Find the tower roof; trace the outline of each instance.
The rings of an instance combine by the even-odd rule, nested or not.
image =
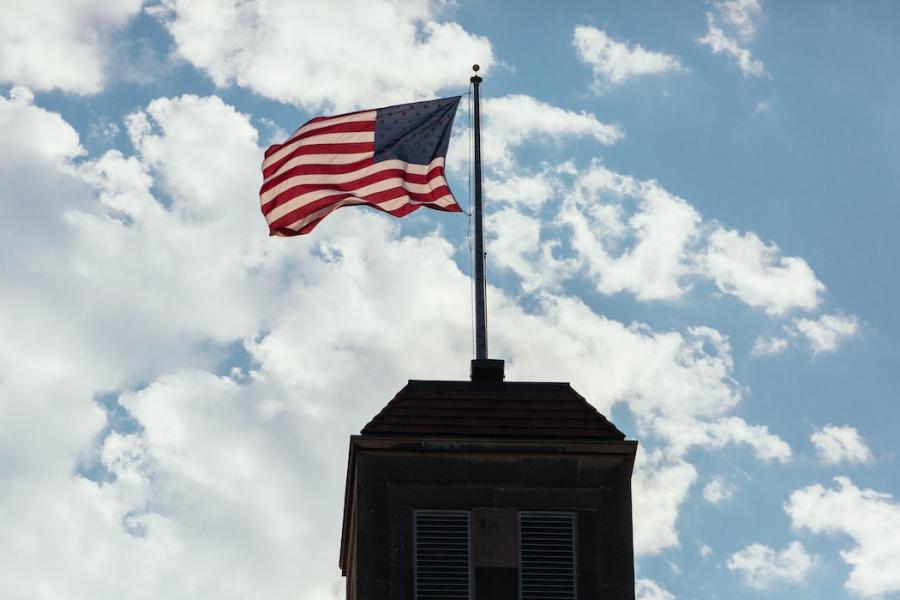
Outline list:
[[[534,438],[566,438],[623,440],[626,436],[593,407],[567,383],[502,382],[498,381],[432,381],[412,380],[360,431],[364,435],[375,435]]]

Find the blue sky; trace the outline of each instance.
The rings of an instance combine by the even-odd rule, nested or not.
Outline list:
[[[343,598],[337,555],[347,440],[410,379],[465,379],[471,354],[471,271],[466,216],[422,210],[401,220],[365,209],[338,210],[307,237],[270,239],[257,204],[262,151],[312,116],[467,92],[471,63],[482,64],[491,356],[506,359],[509,379],[567,381],[641,445],[633,485],[638,598],[900,598],[900,496],[896,436],[900,354],[896,262],[900,219],[899,9],[893,2],[570,2],[267,2],[99,0],[78,4],[41,0],[20,7],[0,25],[0,177],[4,207],[0,309],[0,556],[3,598]],[[463,207],[468,207],[468,116],[463,100],[448,158],[449,181]]]

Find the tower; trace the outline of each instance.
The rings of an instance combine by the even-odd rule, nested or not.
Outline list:
[[[471,381],[410,381],[357,435],[351,436],[346,484],[340,565],[346,579],[348,600],[517,600],[634,599],[633,549],[630,480],[637,446],[566,383],[505,382],[501,360],[474,359]]]

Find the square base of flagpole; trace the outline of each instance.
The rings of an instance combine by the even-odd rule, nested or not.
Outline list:
[[[470,377],[473,382],[500,382],[504,380],[504,360],[498,359],[473,359],[471,363]]]

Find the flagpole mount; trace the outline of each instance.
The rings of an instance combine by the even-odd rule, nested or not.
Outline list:
[[[481,151],[480,85],[484,79],[477,74],[481,67],[476,63],[472,68],[474,73],[470,80],[473,86],[474,96],[474,239],[475,335],[475,359],[471,361],[471,381],[502,381],[504,377],[504,360],[488,359],[485,262],[483,221],[482,180]]]

